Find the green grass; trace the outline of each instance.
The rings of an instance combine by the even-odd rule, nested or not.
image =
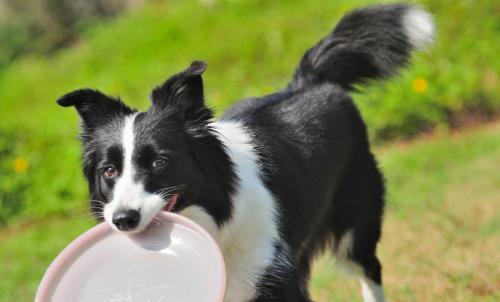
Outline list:
[[[500,165],[500,122],[491,127],[473,131],[457,136],[433,138],[430,142],[423,139],[415,142],[402,144],[395,143],[378,151],[382,166],[388,181],[388,202],[383,237],[379,252],[384,267],[385,283],[388,295],[392,301],[497,301],[500,297],[500,270],[498,266],[500,256],[498,252],[500,213],[500,175],[496,170]],[[315,270],[312,287],[318,301],[360,301],[359,286],[355,280],[346,279],[342,274],[335,270],[331,259],[325,258],[320,261]]]
[[[0,282],[0,301],[32,301],[38,284],[43,274],[53,258],[70,242],[85,230],[91,227],[94,223],[90,218],[83,215],[74,213],[69,216],[56,216],[27,223],[14,225],[2,230],[0,239],[3,246],[0,250],[0,255],[2,259],[0,263],[0,272],[5,275]]]
[[[380,249],[381,260],[384,264],[385,280],[388,294],[392,301],[497,301],[499,294],[500,271],[497,266],[500,261],[497,244],[500,239],[498,228],[500,220],[500,174],[496,172],[500,164],[500,122],[492,126],[459,135],[417,141],[413,143],[395,143],[377,150],[382,167],[387,177],[389,192],[384,236]],[[58,252],[79,234],[91,226],[92,222],[83,208],[67,215],[14,224],[0,232],[3,247],[0,251],[0,273],[3,277],[0,282],[0,301],[29,301],[45,269]],[[315,271],[312,286],[315,297],[320,301],[361,301],[357,282],[344,277],[335,270],[331,258],[321,259]]]
[[[50,56],[25,56],[0,71],[0,225],[14,218],[38,217],[71,211],[86,197],[85,185],[80,176],[77,136],[77,117],[74,111],[57,107],[54,102],[62,94],[81,87],[96,87],[112,95],[120,95],[129,103],[145,110],[149,102],[147,97],[152,87],[183,68],[193,59],[204,59],[210,64],[205,76],[207,101],[219,113],[231,103],[246,96],[263,95],[285,86],[303,52],[331,30],[340,17],[349,9],[373,3],[367,0],[345,1],[295,1],[221,1],[211,7],[196,1],[168,2],[153,2],[138,10],[129,12],[112,21],[98,23],[88,27],[75,44]],[[500,9],[498,1],[430,1],[421,1],[436,17],[438,36],[436,45],[430,52],[417,54],[414,59],[414,66],[386,85],[374,85],[355,96],[373,139],[410,135],[436,125],[445,130],[453,114],[472,110],[490,114],[500,108],[498,77],[500,66],[496,51],[500,47],[498,13]],[[12,167],[15,161],[27,161],[29,166],[24,173]],[[416,80],[427,83],[427,88],[417,92],[411,87]]]
[[[309,1],[218,1],[214,6],[192,1],[152,1],[140,9],[128,12],[113,20],[89,25],[74,45],[47,56],[33,54],[22,57],[0,70],[0,217],[1,261],[0,301],[29,300],[44,268],[64,245],[92,223],[84,215],[87,190],[80,171],[77,118],[75,112],[55,106],[55,100],[64,93],[82,87],[94,87],[112,95],[120,95],[127,102],[144,110],[148,105],[148,95],[152,87],[186,66],[194,59],[205,59],[210,67],[204,76],[207,101],[219,115],[229,104],[244,97],[265,94],[285,86],[303,52],[331,30],[340,17],[348,10],[376,2],[367,0]],[[389,182],[389,201],[385,243],[381,251],[392,279],[387,280],[392,300],[441,301],[473,301],[482,295],[492,298],[491,290],[498,292],[499,275],[491,263],[500,263],[491,238],[498,239],[499,217],[490,213],[497,213],[500,185],[495,167],[499,166],[499,144],[497,128],[472,133],[462,138],[446,138],[428,143],[422,140],[414,144],[397,143],[379,150]],[[354,96],[375,142],[396,137],[407,137],[434,127],[445,137],[455,118],[468,112],[490,117],[500,110],[500,61],[497,53],[500,48],[500,2],[492,0],[476,1],[417,1],[435,14],[438,30],[436,45],[429,52],[416,54],[412,66],[392,81],[367,87]],[[330,269],[317,271],[313,284],[316,295],[325,299],[353,300],[358,291],[355,283],[341,279]],[[427,256],[447,263],[449,252],[454,257],[452,267],[437,270],[437,277],[430,268],[439,267],[440,263],[428,263]],[[439,252],[425,249],[434,242]],[[408,235],[399,241],[400,230]],[[408,250],[412,252],[410,262],[406,256]],[[415,83],[420,83],[421,89],[414,89]]]

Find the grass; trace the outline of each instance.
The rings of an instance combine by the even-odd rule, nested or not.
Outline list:
[[[498,245],[500,241],[500,174],[496,171],[500,164],[500,122],[485,128],[454,136],[401,144],[396,143],[378,151],[388,182],[388,204],[382,242],[378,250],[384,267],[385,284],[390,301],[498,301],[500,297],[500,277]],[[360,301],[358,282],[346,278],[334,269],[332,260],[324,257],[316,267],[312,285],[317,301]]]
[[[88,25],[76,43],[49,56],[35,54],[22,57],[0,70],[0,238],[2,245],[0,252],[0,301],[29,301],[44,270],[60,249],[92,224],[83,206],[88,194],[81,175],[75,111],[58,108],[53,101],[63,94],[80,87],[94,87],[112,95],[120,95],[128,103],[144,110],[148,104],[147,96],[152,87],[186,66],[194,59],[204,59],[210,64],[205,79],[207,101],[219,114],[234,101],[249,96],[265,94],[285,86],[303,52],[327,33],[344,13],[353,8],[382,1],[358,0],[312,1],[217,1],[212,5],[192,1],[151,1],[140,9],[128,12],[113,20]],[[412,66],[394,80],[364,89],[354,96],[375,142],[399,137],[408,137],[434,128],[441,139],[419,140],[413,143],[394,143],[377,149],[389,183],[387,218],[381,253],[385,267],[387,289],[393,301],[491,301],[499,299],[500,274],[495,264],[500,263],[497,249],[499,221],[500,179],[495,168],[499,166],[500,146],[498,125],[458,136],[448,135],[458,117],[470,114],[490,118],[500,111],[500,61],[496,52],[500,47],[500,2],[495,0],[473,1],[458,0],[446,1],[422,0],[417,2],[428,8],[435,16],[438,29],[437,42],[430,52],[415,54]],[[339,277],[331,267],[331,259],[320,260],[312,285],[316,297],[323,301],[359,299],[357,283]]]
[[[129,12],[111,21],[101,22],[88,26],[74,45],[48,56],[34,55],[22,57],[0,71],[0,226],[16,219],[34,218],[72,212],[86,196],[86,190],[79,171],[79,148],[75,138],[77,134],[77,117],[74,111],[57,107],[53,102],[62,94],[81,87],[94,87],[113,95],[120,95],[129,103],[143,109],[147,106],[150,89],[171,74],[181,70],[193,59],[205,59],[210,64],[205,76],[207,101],[219,113],[234,101],[249,96],[265,94],[285,86],[304,51],[329,32],[345,12],[356,7],[383,1],[355,0],[324,1],[320,0],[304,1],[218,1],[212,6],[193,1],[152,1],[140,9]],[[440,1],[418,0],[435,15],[438,28],[438,42],[430,52],[415,54],[413,65],[394,80],[384,85],[374,85],[355,96],[374,140],[391,138],[395,136],[409,136],[436,126],[446,132],[456,115],[467,112],[490,116],[500,109],[499,61],[496,52],[500,47],[498,15],[500,8],[499,1]],[[25,169],[16,169],[16,163],[25,163]]]
[[[391,301],[497,301],[500,297],[500,278],[498,244],[500,240],[500,174],[496,172],[500,164],[500,122],[458,135],[450,135],[402,143],[394,143],[376,150],[388,181],[388,203],[383,238],[380,248],[380,256],[383,263],[386,288]],[[0,301],[27,301],[31,299],[44,270],[61,249],[82,232],[93,224],[83,208],[67,215],[14,224],[0,231],[0,237],[3,247],[0,251],[0,273],[3,277],[0,282]],[[336,271],[331,258],[323,257],[316,266],[311,286],[315,298],[319,301],[361,301],[357,281],[345,277]]]

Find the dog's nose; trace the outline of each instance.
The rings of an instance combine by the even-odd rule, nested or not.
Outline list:
[[[112,223],[121,231],[125,231],[134,229],[139,224],[140,218],[140,214],[137,210],[125,210],[117,211],[113,214],[112,219]]]

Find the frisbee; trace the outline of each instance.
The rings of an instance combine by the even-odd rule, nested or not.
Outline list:
[[[87,231],[64,249],[49,266],[36,293],[35,302],[62,302],[73,301],[77,302],[116,301],[138,302],[142,301],[171,302],[223,302],[226,278],[223,257],[216,243],[204,229],[190,220],[174,213],[161,212],[147,229],[137,234],[129,235],[115,231],[106,223],[102,223]]]

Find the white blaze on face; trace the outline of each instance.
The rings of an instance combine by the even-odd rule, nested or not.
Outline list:
[[[136,168],[134,165],[133,158],[135,142],[134,123],[137,113],[126,117],[121,136],[121,141],[123,152],[123,169],[115,184],[111,202],[106,205],[104,209],[104,219],[114,228],[112,221],[113,214],[118,211],[127,210],[136,210],[140,212],[140,221],[138,227],[133,231],[139,231],[143,230],[160,210],[165,205],[162,197],[158,195],[149,193],[144,190],[144,185],[134,180],[136,173]]]

